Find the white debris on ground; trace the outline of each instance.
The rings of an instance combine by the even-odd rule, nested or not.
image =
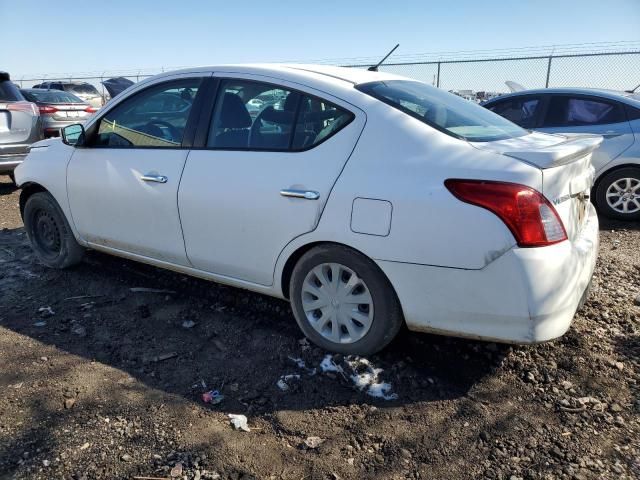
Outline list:
[[[353,372],[350,378],[358,389],[365,392],[370,396],[387,400],[394,400],[398,398],[397,394],[391,392],[392,388],[391,384],[379,381],[379,376],[383,371],[383,369],[374,367],[368,359],[355,356],[350,356],[345,358],[345,362],[349,365]]]
[[[276,384],[282,391],[286,391],[289,390],[290,386],[287,382],[291,382],[293,380],[299,380],[301,375],[297,374],[289,374],[287,375],[282,375],[278,381],[277,380]]]
[[[312,376],[316,374],[316,368],[309,368],[307,367],[305,362],[301,358],[297,357],[288,356],[289,360],[290,360],[299,368],[306,371],[308,374]]]
[[[239,429],[249,433],[250,429],[247,423],[248,421],[246,415],[236,414],[228,414],[232,424],[237,431]]]
[[[342,367],[338,365],[334,362],[331,354],[324,355],[325,356],[320,364],[320,368],[323,373],[332,372],[342,373],[343,371]]]

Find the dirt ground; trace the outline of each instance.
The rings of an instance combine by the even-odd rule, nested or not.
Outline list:
[[[305,342],[285,302],[92,252],[79,267],[66,271],[52,271],[38,264],[30,250],[18,213],[18,193],[0,176],[0,479],[132,479],[137,477],[199,479],[478,479],[611,479],[640,478],[640,297],[640,225],[603,223],[601,252],[591,296],[567,334],[560,340],[538,346],[514,347],[405,332],[383,352],[364,361],[330,356]],[[353,367],[360,373],[381,367],[380,380],[390,383],[389,400],[373,397],[353,386]],[[227,414],[245,414],[250,431],[234,430]],[[219,404],[203,403],[202,392],[217,388],[224,397]],[[139,287],[165,290],[161,292],[131,291]],[[335,371],[321,371],[323,360]]]

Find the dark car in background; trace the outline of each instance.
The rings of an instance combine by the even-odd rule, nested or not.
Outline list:
[[[97,111],[98,109],[85,102],[76,96],[68,92],[57,90],[31,89],[22,89],[20,91],[27,100],[34,103],[38,106],[42,122],[42,126],[45,138],[56,137],[60,136],[60,129],[72,124],[78,123],[82,123]]]
[[[59,90],[71,93],[94,107],[99,108],[106,103],[104,98],[94,85],[86,82],[64,81],[48,81],[33,86],[34,89],[48,89]]]
[[[24,98],[18,87],[11,82],[9,74],[5,72],[0,72],[0,174],[13,176],[13,170],[26,157],[29,147],[32,143],[42,139],[43,135],[38,107]]]

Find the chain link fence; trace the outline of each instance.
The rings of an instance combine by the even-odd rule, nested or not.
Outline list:
[[[485,58],[470,58],[398,62],[390,62],[381,66],[380,70],[397,74],[425,82],[446,90],[454,91],[471,98],[480,99],[507,92],[505,81],[513,81],[527,88],[558,87],[572,87],[603,88],[619,90],[629,90],[640,84],[640,51],[627,51],[613,52]],[[104,96],[106,92],[102,83],[105,79],[121,76],[136,82],[165,70],[158,68],[158,70],[107,72],[98,75],[44,76],[18,77],[13,81],[25,89],[46,81],[83,81],[93,84]],[[343,66],[358,68],[367,68],[371,64],[352,64]]]

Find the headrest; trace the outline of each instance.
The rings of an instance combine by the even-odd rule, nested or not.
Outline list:
[[[252,123],[251,117],[241,98],[237,94],[229,93],[225,93],[218,124],[219,128],[237,129],[250,127]]]

